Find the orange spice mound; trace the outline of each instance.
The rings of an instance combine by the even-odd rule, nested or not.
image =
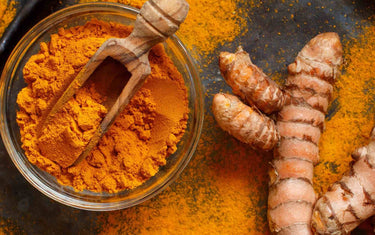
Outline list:
[[[130,34],[132,27],[95,20],[92,20],[84,25],[68,29],[60,29],[58,34],[51,35],[51,41],[40,45],[41,49],[39,53],[31,57],[24,68],[24,79],[29,85],[19,93],[17,101],[20,110],[17,114],[17,121],[20,127],[22,146],[29,161],[56,177],[61,184],[73,186],[77,190],[89,190],[97,192],[116,192],[126,189],[131,189],[140,185],[158,172],[159,167],[166,164],[167,157],[176,151],[176,146],[184,133],[187,124],[188,112],[187,88],[181,75],[165,52],[162,45],[155,46],[149,54],[149,58],[152,71],[141,89],[136,94],[98,144],[86,158],[76,166],[68,167],[67,160],[72,155],[82,150],[107,112],[103,103],[106,99],[100,91],[101,84],[93,82],[89,82],[68,102],[64,106],[43,131],[39,139],[37,138],[36,127],[46,109],[53,104],[53,98],[62,92],[87,62],[101,44],[110,37],[125,37]]]

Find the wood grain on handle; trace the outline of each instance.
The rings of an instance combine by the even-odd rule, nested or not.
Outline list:
[[[187,15],[189,8],[188,3],[184,0],[150,0],[142,6],[139,14],[137,16],[133,31],[130,36],[118,43],[123,43],[127,45],[128,53],[116,53],[116,57],[115,59],[120,61],[124,64],[128,63],[132,60],[139,57],[149,51],[156,44],[164,41],[178,30],[180,24],[183,22]]]

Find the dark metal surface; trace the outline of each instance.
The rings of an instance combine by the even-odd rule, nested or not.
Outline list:
[[[371,0],[362,1],[344,0],[331,1],[325,0],[310,1],[306,0],[293,1],[289,0],[284,1],[266,0],[261,6],[253,9],[247,9],[249,17],[249,30],[245,35],[238,38],[232,43],[222,46],[208,58],[197,59],[202,70],[203,83],[208,94],[205,98],[206,116],[210,117],[211,113],[210,108],[212,100],[212,95],[220,90],[229,90],[223,82],[214,82],[221,78],[218,74],[217,57],[218,51],[227,50],[233,51],[238,45],[242,45],[252,56],[253,62],[262,68],[269,74],[277,73],[286,75],[286,65],[293,61],[296,54],[307,41],[320,32],[333,31],[339,33],[342,38],[356,37],[361,31],[358,25],[364,25],[369,24],[369,18],[375,14],[375,1]],[[31,186],[21,175],[13,165],[1,141],[0,144],[0,219],[5,220],[5,225],[0,223],[0,225],[17,233],[38,234],[90,234],[95,233],[96,218],[100,213],[82,211],[61,205],[49,199]],[[13,43],[9,45],[8,50],[14,47],[17,40],[33,25],[42,18],[54,11],[73,3],[73,1],[54,1],[50,0],[38,9],[38,14],[30,18],[27,25],[22,27]],[[212,135],[223,136],[223,133],[206,122],[204,128],[203,135]],[[176,185],[189,180],[189,174],[184,174],[171,186],[173,191]],[[21,5],[33,0],[20,0]],[[193,171],[190,163],[185,171]],[[361,230],[356,230],[353,234],[361,234]]]
[[[47,16],[58,8],[58,2],[54,0],[18,0],[16,6],[17,10],[17,14],[13,20],[8,26],[1,38],[0,43],[0,69],[5,65],[6,60],[17,43],[26,32],[34,25],[40,20]]]
[[[0,43],[0,61],[4,64],[8,56],[10,48],[11,43],[18,40],[14,38],[17,36],[17,33],[21,28],[33,14],[36,14],[37,8],[42,2],[42,0],[33,0],[35,1],[30,1],[25,3],[17,13],[17,15],[11,23],[10,23],[2,36]]]

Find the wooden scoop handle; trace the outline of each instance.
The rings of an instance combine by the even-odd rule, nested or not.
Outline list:
[[[148,0],[142,7],[139,14],[137,16],[133,31],[129,37],[113,43],[116,44],[118,43],[124,45],[122,46],[128,50],[120,53],[116,53],[115,59],[120,61],[125,65],[137,58],[146,53],[155,45],[166,40],[170,36],[174,34],[178,29],[180,24],[183,22],[187,15],[189,8],[189,4],[184,0]]]
[[[163,41],[167,38],[175,33],[178,29],[180,24],[183,22],[187,15],[189,7],[188,3],[184,0],[149,0],[144,4],[139,13],[136,20],[133,31],[128,39],[134,44],[137,45],[137,56],[147,52],[155,45]]]

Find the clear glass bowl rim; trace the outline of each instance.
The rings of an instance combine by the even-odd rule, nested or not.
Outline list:
[[[2,99],[0,103],[0,118],[1,124],[0,131],[3,142],[14,164],[27,181],[37,189],[48,197],[58,202],[75,208],[94,211],[109,211],[127,208],[141,203],[155,196],[162,191],[180,175],[191,159],[196,149],[201,133],[204,119],[203,94],[201,83],[199,79],[199,74],[193,59],[183,44],[176,35],[172,35],[171,38],[184,55],[188,63],[189,73],[191,79],[196,97],[194,104],[196,111],[196,123],[195,127],[192,131],[194,136],[193,142],[174,172],[167,177],[165,181],[155,187],[144,195],[139,196],[129,201],[107,202],[90,202],[66,196],[48,187],[33,174],[28,174],[28,169],[20,160],[16,149],[10,138],[10,132],[7,124],[6,105]],[[32,43],[32,38],[41,33],[49,25],[59,21],[69,16],[77,13],[81,13],[93,11],[108,10],[121,10],[127,12],[138,14],[139,10],[127,5],[116,3],[111,3],[98,2],[94,3],[88,3],[76,4],[65,8],[53,13],[38,23],[24,35],[13,50],[6,63],[2,72],[0,83],[0,97],[6,97],[6,88],[9,81],[4,78],[10,77],[6,68],[13,68],[17,60],[16,56],[22,53],[23,49]]]

